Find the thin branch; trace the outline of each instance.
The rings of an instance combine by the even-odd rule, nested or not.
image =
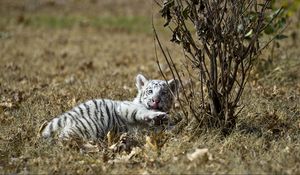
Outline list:
[[[164,49],[163,49],[160,41],[155,28],[154,25],[153,20],[153,16],[152,18],[152,26],[154,34],[154,44],[155,48],[156,62],[159,68],[160,72],[165,80],[167,82],[168,82],[165,75],[164,74],[160,66],[158,58],[156,46],[155,41],[157,41],[162,52],[166,61],[167,61],[169,67],[172,73],[174,80],[175,78],[175,76],[173,72],[172,68],[164,51]],[[181,108],[183,111],[185,118],[186,116],[186,121],[188,121],[187,115],[188,116],[187,112],[185,111],[183,105],[182,105],[180,100],[178,100],[179,104],[180,104]],[[179,98],[178,92],[176,95],[178,95],[175,97]],[[182,82],[180,78],[179,80],[182,85]]]

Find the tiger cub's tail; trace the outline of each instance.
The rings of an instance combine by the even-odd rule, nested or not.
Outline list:
[[[42,138],[47,138],[52,137],[54,133],[55,133],[59,130],[63,128],[65,126],[62,126],[61,121],[61,119],[59,118],[54,118],[54,119],[49,122],[50,121],[46,121],[40,126],[38,136]]]

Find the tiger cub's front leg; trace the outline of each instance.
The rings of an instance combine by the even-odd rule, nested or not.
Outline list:
[[[164,123],[164,121],[167,121],[168,119],[167,113],[158,111],[154,111],[148,110],[149,111],[145,111],[141,116],[144,121],[149,125],[153,126],[153,125],[157,126],[155,125],[160,125]]]
[[[167,120],[168,117],[166,112],[157,111],[148,109],[145,106],[130,102],[124,102],[120,104],[119,113],[120,111],[120,116],[125,117],[128,123],[135,124],[142,123],[150,125],[158,125],[162,123],[163,121]]]

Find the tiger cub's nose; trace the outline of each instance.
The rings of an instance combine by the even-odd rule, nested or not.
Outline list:
[[[153,97],[152,102],[158,104],[160,101],[160,99],[158,98],[154,98]]]

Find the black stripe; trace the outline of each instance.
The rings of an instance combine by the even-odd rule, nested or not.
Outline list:
[[[71,119],[72,120],[70,120],[72,124],[72,121],[75,122],[75,125],[79,125],[78,124],[79,119],[75,117],[69,113],[67,113],[69,117],[70,115]]]
[[[118,124],[116,120],[117,119],[115,115],[114,116],[115,112],[115,106],[113,102],[111,108],[112,123],[112,125],[113,129],[114,127],[118,127]]]
[[[98,130],[97,125],[95,121],[94,122],[92,115],[91,117],[90,108],[86,103],[83,104],[87,110],[87,114],[89,118],[87,119],[90,119],[91,123],[92,122],[98,132]],[[93,131],[94,132],[94,130],[91,125],[90,125]],[[95,133],[93,134],[97,135],[97,133]],[[88,123],[88,120],[87,121]]]
[[[103,112],[101,107],[100,110],[100,124],[103,126],[101,127],[105,127],[104,122],[104,117]]]
[[[81,120],[80,119],[76,121],[78,121],[78,124],[79,122],[84,129],[86,133],[87,129],[87,128]],[[76,126],[76,125],[75,124],[75,126]]]
[[[75,110],[78,108],[73,108],[75,109],[71,110],[77,114],[77,117],[80,117],[80,114]]]
[[[89,121],[84,115],[84,113],[83,109],[79,106],[77,107],[79,108],[81,115],[82,113],[82,117],[86,122],[89,127],[92,131],[93,133],[94,130],[89,122]],[[87,129],[86,131],[88,131]]]
[[[101,130],[101,134],[104,134],[105,133],[104,128],[98,125],[100,130]],[[99,135],[98,136],[99,138]]]
[[[97,112],[99,112],[99,110],[98,105],[96,100],[92,100],[95,106]]]
[[[121,127],[123,127],[123,128],[127,126],[126,123],[126,122],[123,118],[118,115],[119,120],[120,118],[121,123]]]
[[[99,114],[98,116],[99,112],[100,112],[99,107],[96,100],[93,100],[96,110],[94,112],[95,117],[98,122],[99,120]]]
[[[74,115],[70,112],[67,112],[66,114],[71,117],[72,120],[76,120],[79,119],[75,116],[72,116]]]
[[[94,110],[94,115],[96,120],[99,121],[98,114],[96,110]]]
[[[98,138],[100,133],[102,132],[100,130],[99,127],[100,129],[99,124],[98,126],[95,122],[94,125],[95,123],[96,133],[96,138]]]
[[[84,113],[82,108],[80,106],[76,107],[78,108],[82,117],[84,117]]]
[[[75,122],[75,124],[78,124],[77,120],[78,121],[79,120],[78,116],[75,116],[70,113],[72,112],[67,112],[67,115],[72,118],[70,120],[72,126],[73,122]],[[76,112],[76,114],[77,114],[77,113]]]
[[[79,133],[75,132],[75,128],[81,133],[82,137],[85,137],[84,133],[83,133],[81,128],[80,127],[86,128],[85,127],[85,125],[80,121],[79,121],[80,119],[75,116],[70,113],[72,112],[68,112],[67,111],[66,116],[67,114],[66,119],[68,115],[70,123],[69,125],[70,125],[73,127],[70,129],[78,135],[78,134]],[[73,124],[75,121],[75,125]]]
[[[125,118],[127,118],[129,121],[128,115],[129,117],[128,113],[129,113],[128,109],[126,109]]]
[[[66,124],[67,116],[65,114],[63,117],[63,125],[66,126]]]
[[[79,131],[82,136],[83,137],[87,137],[82,131],[80,127],[76,125],[74,126],[77,130],[78,131]],[[73,130],[73,129],[72,128],[72,130]],[[76,133],[77,135],[77,132]]]
[[[121,130],[125,129],[126,126],[125,122],[122,118],[117,112],[118,111],[114,110],[118,125]]]
[[[100,115],[102,121],[104,118],[103,109],[102,111],[103,103],[100,107]]]
[[[108,118],[107,119],[107,128],[109,129],[110,128],[110,124],[111,122],[110,121],[112,117],[111,118],[110,111],[107,104],[103,104],[105,105],[106,113]]]
[[[88,110],[88,114],[90,118],[89,118],[95,127],[96,129],[96,135],[95,133],[96,137],[98,137],[99,133],[100,132],[99,127],[97,123],[94,119],[94,117],[91,117],[90,110]],[[83,105],[88,106],[86,104]]]
[[[61,118],[62,117],[58,118],[58,120],[57,124],[60,129],[61,127]]]
[[[100,110],[100,114],[101,112],[100,119],[101,120],[98,120],[101,125],[101,127],[100,128],[103,134],[105,133],[105,128],[104,121],[104,117],[101,107]]]
[[[83,104],[87,111],[87,114],[89,118],[91,118],[90,113],[90,107],[85,103]]]
[[[68,133],[69,138],[70,136],[77,135],[79,137],[85,137],[81,135],[79,135],[81,134],[76,131],[76,128],[70,128],[70,131]]]
[[[114,115],[114,117],[116,121],[117,125],[117,127],[121,127],[121,121],[120,120],[121,118],[118,114],[116,110],[116,106],[115,104],[113,109]]]
[[[112,109],[113,113],[113,117],[115,118],[116,126],[119,126],[120,124],[118,115],[115,109],[115,108]]]
[[[133,122],[137,122],[136,116],[137,112],[137,110],[134,110],[131,114],[131,118],[135,121]]]
[[[50,135],[54,132],[52,131],[53,129],[53,122],[51,122],[49,126]]]
[[[104,104],[103,102],[102,104],[103,100],[102,99],[100,103],[99,101],[100,104],[99,105],[100,116],[98,117],[100,117],[100,121],[99,122],[101,125],[100,129],[101,129],[103,134],[105,134],[105,129],[106,131],[105,126],[104,118],[105,116],[104,117],[102,109]]]
[[[90,138],[91,136],[91,135],[88,131],[88,130],[82,121],[80,120],[79,120],[82,124],[83,125],[85,126],[85,129],[83,131],[88,139],[89,136]],[[87,121],[86,123],[88,123]],[[84,120],[85,120],[85,119],[84,118]]]

